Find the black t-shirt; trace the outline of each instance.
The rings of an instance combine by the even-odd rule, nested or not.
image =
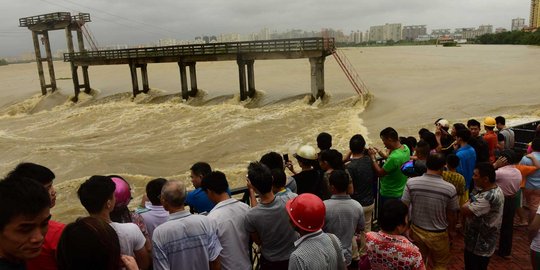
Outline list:
[[[473,147],[476,153],[476,161],[477,163],[482,162],[488,162],[489,160],[489,148],[487,142],[482,138],[484,137],[476,137],[478,138],[471,137],[471,138],[468,143]]]
[[[359,202],[362,206],[366,206],[370,205],[374,203],[374,186],[376,182],[377,177],[373,169],[372,164],[371,158],[369,156],[365,156],[357,159],[351,159],[350,163],[348,163],[346,167],[352,179],[354,191],[351,197]]]
[[[311,170],[303,171],[293,176],[296,182],[297,186],[297,194],[310,193],[317,195],[321,199],[325,197],[328,192],[329,194],[328,188],[324,185],[323,181],[322,176],[319,171],[313,169]]]
[[[26,270],[26,268],[25,263],[13,263],[6,260],[2,258],[0,258],[0,270]]]

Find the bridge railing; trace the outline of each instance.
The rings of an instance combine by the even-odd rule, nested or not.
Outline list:
[[[71,21],[71,14],[68,12],[58,12],[54,13],[44,14],[41,15],[33,16],[19,19],[19,26],[22,27],[26,27],[38,24],[38,23],[54,21]]]
[[[93,51],[70,53],[64,53],[64,61],[67,62],[74,60],[89,60],[93,59],[108,60],[126,59],[156,57],[173,57],[188,56],[209,55],[250,53],[279,52],[325,51],[330,54],[335,48],[334,38],[300,38],[298,39],[282,39],[258,41],[233,42],[221,43],[197,44],[156,47],[134,48],[129,49]]]

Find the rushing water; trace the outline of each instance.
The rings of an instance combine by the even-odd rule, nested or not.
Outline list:
[[[56,174],[55,186],[58,192],[57,206],[53,210],[57,219],[67,222],[84,213],[75,193],[79,184],[93,174],[121,174],[134,186],[135,202],[141,197],[146,181],[156,177],[185,180],[188,184],[189,166],[196,161],[207,161],[216,169],[224,171],[233,187],[245,185],[245,167],[268,151],[291,153],[302,144],[315,144],[315,136],[324,130],[334,135],[334,147],[345,152],[350,137],[357,132],[367,136],[370,143],[379,144],[378,131],[387,126],[395,126],[402,135],[415,135],[419,127],[429,125],[436,118],[443,117],[456,121],[477,117],[505,115],[513,122],[540,117],[540,86],[537,73],[540,68],[540,48],[524,46],[464,46],[459,48],[421,47],[344,48],[345,52],[369,88],[374,97],[366,108],[367,101],[358,98],[334,60],[329,57],[325,64],[325,80],[328,97],[311,105],[308,101],[310,77],[308,59],[255,61],[257,97],[244,103],[238,100],[237,66],[235,62],[197,63],[198,86],[203,90],[194,100],[182,101],[179,97],[179,72],[176,64],[149,64],[150,93],[132,98],[128,66],[90,67],[91,95],[82,94],[78,104],[68,101],[72,93],[69,65],[55,61],[55,69],[60,91],[43,97],[39,93],[39,84],[35,63],[12,65],[0,67],[0,156],[0,173],[5,174],[21,161],[35,162],[51,168]]]

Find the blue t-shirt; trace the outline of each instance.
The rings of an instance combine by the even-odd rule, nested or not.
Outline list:
[[[527,177],[525,188],[530,189],[540,189],[540,170],[536,170],[536,171],[528,176]],[[520,164],[523,165],[534,166],[532,160],[525,156],[521,160]],[[532,154],[534,155],[536,159],[540,159],[540,152],[533,152]]]
[[[475,168],[476,162],[476,153],[473,147],[467,144],[466,145],[456,150],[456,154],[460,160],[458,167],[456,169],[457,172],[464,176],[466,183],[466,187],[468,190],[471,186],[473,173]]]
[[[185,203],[196,213],[202,213],[206,212],[207,213],[211,211],[214,208],[215,204],[211,201],[210,200],[207,195],[202,189],[203,188],[198,188],[194,190],[189,192],[186,198],[186,202]],[[227,193],[230,195],[231,193],[229,189],[227,189]]]

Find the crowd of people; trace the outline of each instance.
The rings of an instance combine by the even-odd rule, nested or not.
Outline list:
[[[505,118],[484,118],[483,124],[473,119],[464,124],[438,119],[433,130],[421,129],[417,137],[399,137],[395,129],[388,127],[379,132],[385,150],[366,146],[366,141],[360,133],[351,137],[348,150],[342,153],[332,147],[332,136],[324,132],[317,137],[317,149],[309,145],[302,146],[292,155],[297,163],[276,152],[269,152],[247,166],[246,184],[250,201],[245,203],[232,197],[227,176],[204,161],[191,165],[190,175],[194,190],[189,191],[184,181],[159,178],[147,182],[144,198],[137,209],[128,209],[132,196],[129,182],[120,175],[93,175],[78,187],[77,196],[89,215],[66,225],[51,219],[50,209],[56,205],[56,192],[53,185],[54,173],[47,167],[32,163],[21,163],[0,181],[0,269],[84,269],[263,269],[446,269],[452,257],[450,249],[453,240],[459,232],[464,235],[465,248],[463,258],[465,269],[487,269],[492,254],[507,258],[512,254],[513,225],[529,224],[531,267],[540,270],[540,124],[526,154],[519,156],[514,149],[514,132],[505,126]],[[486,132],[481,136],[482,125]],[[515,214],[519,223],[514,224]]]

